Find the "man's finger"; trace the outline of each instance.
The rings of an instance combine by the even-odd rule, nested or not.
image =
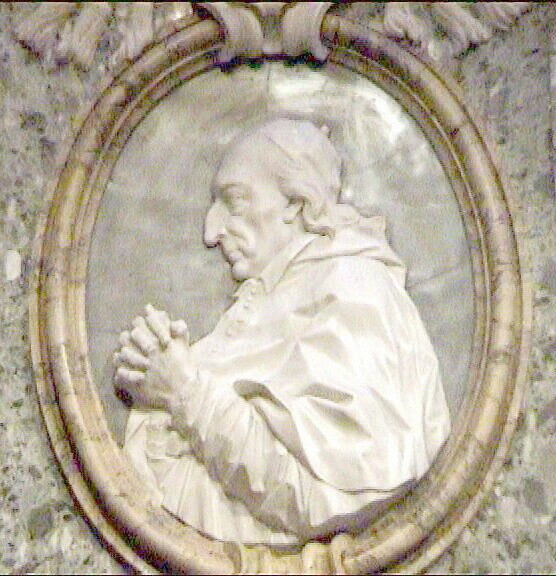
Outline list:
[[[141,352],[147,355],[154,353],[159,347],[158,340],[154,334],[150,331],[143,318],[143,323],[135,322],[136,326],[130,333],[131,342],[137,346]]]
[[[154,334],[159,340],[163,348],[166,348],[171,339],[170,330],[170,320],[168,314],[165,312],[156,310],[152,305],[148,304],[145,308],[146,314],[146,321],[147,325]]]
[[[137,386],[143,384],[145,381],[145,373],[138,371],[129,369],[125,367],[121,366],[116,370],[115,379],[116,384],[120,386],[129,391],[127,386]]]
[[[141,351],[132,341],[131,337],[130,332],[126,330],[126,331],[122,332],[120,335],[118,340],[121,347],[122,348],[127,346],[138,353],[141,353]]]
[[[136,316],[132,322],[132,327],[142,329],[146,331],[150,331],[143,316]]]
[[[185,340],[189,345],[189,331],[186,323],[182,320],[172,321],[170,327],[171,336],[174,338],[181,338]]]
[[[131,368],[141,370],[147,370],[150,366],[150,360],[133,348],[125,345],[119,352],[114,355],[115,364],[127,364]]]

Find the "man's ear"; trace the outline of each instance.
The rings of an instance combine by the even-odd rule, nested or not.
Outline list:
[[[286,223],[292,223],[297,215],[301,212],[303,205],[303,201],[298,199],[296,200],[291,200],[287,207],[284,210],[283,221]]]

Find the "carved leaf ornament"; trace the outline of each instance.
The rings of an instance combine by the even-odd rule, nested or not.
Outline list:
[[[72,491],[92,524],[122,560],[139,572],[161,571],[215,573],[363,573],[386,571],[411,574],[424,569],[452,543],[479,508],[504,461],[517,420],[524,387],[531,323],[530,282],[506,193],[475,122],[457,97],[457,88],[414,55],[386,37],[401,38],[430,56],[439,46],[454,55],[474,43],[485,41],[494,30],[507,27],[526,7],[519,3],[477,3],[472,6],[452,3],[390,3],[382,5],[365,27],[338,13],[339,7],[330,3],[202,3],[194,13],[190,3],[46,3],[30,8],[16,30],[20,40],[51,62],[69,59],[85,69],[93,64],[102,35],[115,23],[119,38],[111,62],[118,69],[86,116],[52,187],[50,205],[37,237],[30,311],[30,332],[39,398],[53,447]],[[224,543],[206,538],[162,509],[125,459],[109,430],[88,359],[86,301],[88,252],[102,196],[113,167],[131,132],[154,106],[180,84],[231,59],[308,54],[362,75],[394,97],[411,115],[431,142],[459,203],[470,246],[475,286],[475,336],[467,396],[451,435],[429,472],[403,500],[396,503],[357,534],[339,534],[324,542],[308,542],[299,550],[278,551],[269,547]],[[129,59],[128,67],[117,63]]]
[[[333,2],[255,2],[251,3],[229,2],[192,3],[188,2],[43,2],[21,11],[15,32],[20,41],[50,64],[70,62],[87,71],[91,67],[103,41],[108,35],[111,48],[109,67],[114,68],[124,62],[134,60],[145,48],[171,31],[174,23],[194,17],[193,5],[200,6],[207,10],[222,24],[227,36],[226,46],[220,56],[222,62],[237,56],[252,57],[283,53],[287,55],[308,51],[319,60],[326,58],[326,48],[319,42],[317,26],[322,15],[333,7]],[[457,56],[472,46],[486,42],[499,30],[506,30],[530,7],[531,2],[371,2],[354,4],[345,15],[435,60]]]

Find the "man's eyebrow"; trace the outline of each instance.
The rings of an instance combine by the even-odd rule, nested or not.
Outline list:
[[[211,185],[211,201],[215,201],[218,196],[224,196],[228,192],[230,188],[242,188],[243,193],[247,193],[249,192],[244,184],[237,182],[229,182],[223,183],[216,181]]]

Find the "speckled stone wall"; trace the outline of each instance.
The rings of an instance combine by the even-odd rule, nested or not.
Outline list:
[[[70,67],[48,71],[13,39],[12,7],[2,3],[0,7],[0,265],[0,467],[0,573],[121,573],[122,568],[101,545],[73,503],[52,454],[37,403],[27,335],[28,283],[32,266],[31,249],[46,184],[54,176],[55,160],[63,139],[73,134],[75,111],[95,97],[105,58],[101,52],[94,70],[84,75]],[[529,392],[513,450],[483,511],[463,533],[456,545],[428,570],[432,573],[553,573],[556,569],[556,445],[552,437],[556,431],[556,196],[554,191],[550,95],[551,30],[555,29],[556,5],[538,5],[521,19],[520,27],[498,35],[488,44],[471,51],[456,62],[455,69],[468,105],[484,118],[484,124],[498,151],[499,163],[507,185],[517,200],[526,231],[525,242],[531,255],[534,283],[534,331]]]
[[[507,188],[517,202],[525,230],[524,243],[530,254],[533,277],[533,336],[529,383],[523,414],[511,454],[484,509],[463,533],[458,542],[430,571],[440,573],[555,573],[556,567],[556,444],[554,437],[556,430],[556,200],[553,176],[550,110],[550,78],[549,55],[556,14],[556,5],[538,5],[521,19],[519,28],[498,35],[488,44],[466,54],[458,64],[456,74],[461,82],[468,105],[483,118],[485,128],[495,146],[497,160]]]

